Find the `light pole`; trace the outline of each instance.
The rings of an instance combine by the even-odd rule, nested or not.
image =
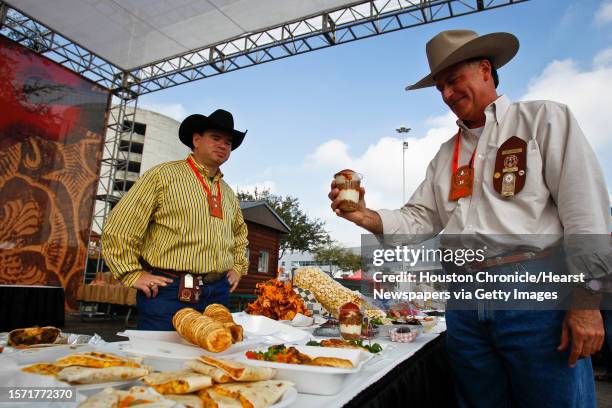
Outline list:
[[[402,207],[406,203],[405,192],[405,152],[408,148],[408,141],[404,140],[404,135],[402,135]],[[403,126],[395,130],[400,134],[406,134],[410,132],[411,128],[407,128]]]

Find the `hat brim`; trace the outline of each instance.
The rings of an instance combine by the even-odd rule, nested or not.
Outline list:
[[[211,129],[220,130],[227,132],[232,136],[232,150],[234,150],[241,145],[246,135],[247,131],[243,132],[234,129],[223,127],[212,121],[206,116],[199,114],[193,114],[184,119],[179,128],[179,138],[181,142],[193,150],[193,134],[199,132]]]
[[[435,85],[434,77],[443,70],[456,64],[463,61],[478,57],[489,58],[496,69],[500,68],[510,61],[516,54],[519,48],[519,41],[513,34],[507,33],[499,32],[484,35],[476,38],[466,43],[453,52],[436,67],[432,71],[432,72],[414,84],[406,87],[406,91],[430,87]]]

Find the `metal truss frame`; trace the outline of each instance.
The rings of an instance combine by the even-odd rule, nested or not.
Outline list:
[[[528,1],[529,0],[371,0],[358,2],[353,5],[269,28],[214,45],[204,47],[146,65],[129,71],[135,80],[136,93],[145,94],[189,82],[296,55],[403,29]]]
[[[89,273],[85,270],[84,279],[86,283],[94,278],[96,273],[101,272],[105,269],[101,251],[100,239],[91,239],[97,234],[101,234],[105,221],[112,208],[120,199],[126,191],[126,183],[123,183],[121,190],[117,191],[115,183],[118,174],[127,172],[128,168],[138,100],[137,95],[126,90],[115,91],[112,97],[108,112],[108,119],[103,147],[99,181],[89,238],[88,255],[87,259],[93,259],[97,261],[94,273]],[[129,147],[127,151],[120,151],[121,141],[128,141]]]
[[[125,88],[138,95],[149,93],[197,80],[276,60],[407,28],[529,1],[525,0],[369,0],[356,2],[351,5],[240,36],[214,45],[208,45],[136,68],[121,68],[102,58],[30,17],[0,1],[0,15],[5,15],[4,23],[0,27],[0,33],[24,45],[111,90]]]
[[[5,36],[18,43],[29,48],[38,53],[95,82],[106,89],[114,89],[119,88],[124,77],[123,70],[46,26],[40,22],[28,16],[0,1],[0,34]]]

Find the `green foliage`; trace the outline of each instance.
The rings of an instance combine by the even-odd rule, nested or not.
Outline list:
[[[298,199],[291,196],[282,196],[273,194],[268,190],[259,190],[255,189],[254,193],[238,191],[237,196],[239,200],[244,201],[263,200],[267,202],[287,225],[290,229],[290,234],[281,234],[280,241],[280,257],[282,257],[287,250],[300,252],[307,251],[312,251],[316,248],[326,244],[330,242],[330,238],[328,233],[325,229],[325,222],[318,219],[312,219],[306,215],[304,211],[300,208]]]
[[[329,244],[316,248],[313,252],[315,261],[321,264],[331,264],[336,265],[343,270],[350,270],[355,271],[363,268],[361,256],[348,249],[341,247],[335,243],[329,243]]]

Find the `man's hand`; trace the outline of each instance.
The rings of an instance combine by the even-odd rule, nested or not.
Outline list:
[[[365,189],[361,186],[359,197],[358,207],[355,211],[349,212],[342,211],[339,207],[341,201],[339,197],[340,190],[336,186],[335,180],[331,182],[331,190],[328,196],[332,202],[331,207],[335,214],[352,222],[368,230],[374,234],[382,234],[383,230],[382,221],[377,213],[367,208],[364,198],[365,194]]]
[[[166,277],[154,275],[144,270],[134,284],[135,288],[142,291],[146,296],[147,298],[156,297],[158,293],[158,286],[167,286],[168,283],[172,283],[174,281],[171,279]]]
[[[573,368],[579,358],[585,358],[590,356],[601,349],[604,339],[604,333],[603,320],[599,310],[568,310],[566,314],[562,325],[561,342],[557,349],[559,351],[564,351],[568,346],[571,333],[571,350],[568,362],[569,366]]]
[[[230,284],[230,293],[233,292],[236,288],[240,280],[240,274],[236,271],[234,269],[230,269],[227,273],[227,277],[228,281]]]

